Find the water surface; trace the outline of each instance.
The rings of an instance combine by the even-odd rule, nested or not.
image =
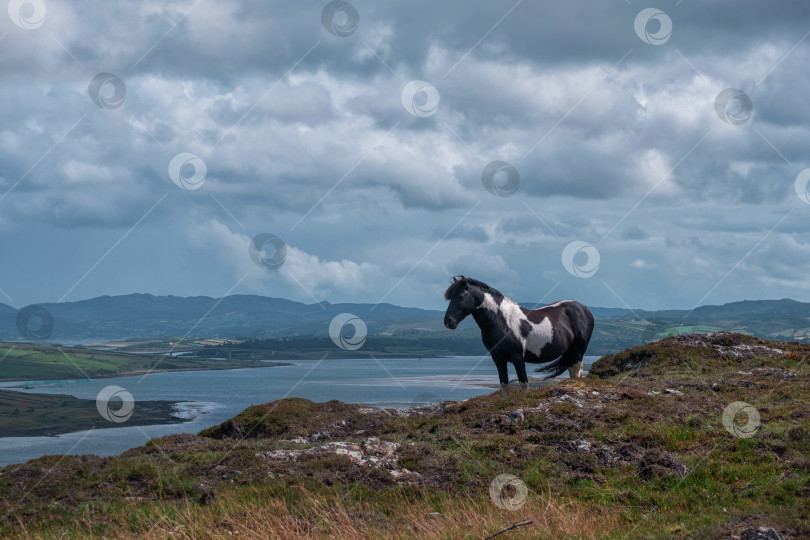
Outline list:
[[[132,394],[136,402],[148,400],[182,401],[177,414],[193,420],[185,423],[127,427],[125,423],[109,429],[95,429],[47,437],[0,437],[0,466],[50,454],[94,454],[102,456],[114,455],[143,444],[153,438],[175,433],[194,433],[227,420],[249,406],[288,397],[300,397],[319,402],[335,399],[345,402],[360,403],[383,407],[402,408],[437,400],[459,400],[493,392],[491,385],[498,382],[495,367],[489,357],[449,357],[451,358],[360,359],[293,360],[289,366],[183,372],[170,372],[80,381],[36,382],[33,389],[18,389],[23,392],[69,394],[79,398],[95,399],[101,389],[110,385],[120,386]],[[19,387],[23,382],[0,383],[0,387]],[[586,368],[599,357],[585,357]],[[510,366],[510,377],[514,378],[514,371]]]

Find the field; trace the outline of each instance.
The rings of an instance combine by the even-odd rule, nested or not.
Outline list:
[[[0,381],[12,381],[78,379],[105,377],[144,372],[151,370],[161,371],[207,369],[230,369],[244,367],[265,367],[272,364],[249,360],[163,357],[164,356],[101,351],[75,347],[2,342],[0,346]]]
[[[810,389],[810,346],[769,342],[735,333],[709,337],[692,335],[669,338],[600,359],[587,377],[500,398],[497,394],[397,413],[337,402],[315,403],[295,398],[249,408],[231,420],[196,435],[167,436],[113,458],[49,456],[0,470],[1,534],[29,538],[121,537],[130,538],[363,538],[368,537],[481,538],[513,524],[529,521],[501,536],[512,538],[725,538],[764,526],[789,539],[810,537],[810,405],[806,398]],[[504,473],[516,477],[507,487],[490,493],[493,481]],[[730,405],[741,400],[752,406],[744,413],[728,415]],[[752,409],[759,417],[751,429]]]

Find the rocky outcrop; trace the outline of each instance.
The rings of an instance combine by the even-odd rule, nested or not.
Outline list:
[[[258,452],[256,456],[269,461],[286,461],[297,462],[303,458],[324,457],[333,455],[345,457],[355,465],[361,467],[373,467],[387,469],[395,480],[407,482],[415,480],[420,474],[398,466],[401,445],[399,443],[382,441],[376,437],[370,437],[359,443],[343,441],[335,441],[304,449],[281,449]],[[300,438],[300,440],[286,441],[297,443],[306,443],[307,439]]]

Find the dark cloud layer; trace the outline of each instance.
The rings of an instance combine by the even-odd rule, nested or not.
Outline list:
[[[749,295],[804,298],[809,206],[795,194],[794,179],[810,162],[806,149],[810,120],[806,66],[810,56],[810,7],[801,2],[664,2],[657,6],[672,20],[673,34],[661,45],[646,44],[634,31],[634,20],[644,6],[619,2],[353,2],[361,21],[352,36],[334,37],[320,23],[324,4],[252,1],[144,3],[45,2],[48,15],[40,28],[22,29],[3,16],[0,28],[0,239],[22,255],[18,264],[0,270],[0,300],[16,305],[59,298],[69,289],[72,298],[132,292],[221,295],[246,275],[236,290],[302,299],[388,301],[435,307],[448,275],[462,273],[486,278],[523,300],[539,299],[547,291],[606,305],[676,308],[700,299],[733,267],[733,272],[706,302],[728,301]],[[285,271],[267,275],[246,256],[250,239],[263,231],[280,235],[292,246]],[[586,241],[601,252],[600,271],[588,280],[571,275],[560,255],[571,241]],[[175,155],[186,152],[199,156],[208,171],[201,189],[183,190],[173,183],[167,167]],[[747,121],[735,126],[719,118],[714,101],[724,88],[738,88],[750,96],[754,107]],[[127,87],[121,107],[101,108],[88,96],[89,81],[99,72],[114,73]],[[500,198],[485,190],[481,172],[496,159],[511,164],[521,178],[514,194]],[[414,114],[425,94],[402,98],[403,89],[415,79],[432,85],[440,101],[434,112]],[[42,252],[52,252],[63,261],[57,279]],[[133,274],[135,266],[156,260],[149,272]]]

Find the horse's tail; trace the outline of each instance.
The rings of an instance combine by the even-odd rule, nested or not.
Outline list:
[[[577,302],[572,301],[567,303],[566,308],[568,315],[575,324],[574,329],[575,333],[573,342],[569,348],[563,355],[551,362],[534,370],[538,372],[550,373],[543,380],[559,376],[568,369],[582,361],[593,331],[594,325],[594,317],[587,307]]]
[[[562,356],[544,366],[536,368],[535,372],[550,373],[543,379],[545,380],[556,377],[560,375],[567,370],[570,366],[565,356]]]

